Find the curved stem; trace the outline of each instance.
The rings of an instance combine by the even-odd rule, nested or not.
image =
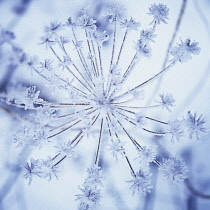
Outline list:
[[[185,182],[185,184],[191,193],[198,197],[205,199],[210,199],[210,195],[204,194],[196,189],[195,188],[191,183],[189,179],[186,179]]]

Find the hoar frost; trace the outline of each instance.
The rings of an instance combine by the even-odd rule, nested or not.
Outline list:
[[[79,18],[69,18],[65,23],[53,22],[46,26],[40,44],[44,45],[54,58],[39,61],[37,57],[26,56],[21,52],[23,64],[29,69],[43,78],[46,82],[46,86],[49,90],[49,94],[58,92],[64,99],[60,101],[48,101],[40,97],[40,92],[36,86],[26,87],[20,85],[14,86],[1,96],[1,100],[11,106],[15,106],[31,112],[26,122],[21,125],[14,136],[14,141],[18,147],[28,146],[32,149],[42,149],[46,144],[53,147],[58,152],[45,159],[31,159],[22,164],[25,176],[30,185],[34,177],[45,178],[49,180],[53,177],[58,177],[59,167],[67,158],[76,158],[78,145],[87,138],[94,138],[96,150],[92,155],[94,160],[88,170],[88,175],[83,184],[79,188],[80,192],[75,196],[81,209],[93,209],[97,208],[102,197],[103,182],[105,178],[100,163],[101,153],[105,152],[118,161],[125,161],[131,172],[131,179],[127,181],[133,194],[140,193],[146,194],[152,190],[150,164],[156,164],[167,179],[174,183],[181,183],[187,176],[187,170],[183,161],[177,157],[161,160],[157,154],[158,149],[148,143],[147,139],[140,139],[134,135],[134,131],[149,134],[152,138],[157,135],[163,136],[171,142],[181,141],[185,131],[190,138],[199,139],[201,133],[205,132],[204,119],[188,112],[186,118],[163,121],[151,116],[150,111],[156,109],[160,114],[171,110],[174,106],[175,100],[171,93],[163,93],[159,95],[159,99],[154,99],[151,106],[141,106],[140,102],[144,99],[142,91],[145,86],[168,71],[178,62],[184,63],[201,52],[197,42],[187,39],[172,47],[168,52],[172,57],[164,69],[136,86],[126,90],[126,84],[140,60],[149,58],[152,54],[152,46],[155,42],[157,27],[162,23],[167,23],[169,10],[165,4],[153,4],[149,9],[148,13],[152,19],[148,28],[139,30],[141,24],[133,18],[124,18],[125,8],[117,4],[110,4],[104,13],[110,20],[104,24],[103,32],[99,29],[97,20],[89,16],[86,9]],[[9,45],[13,47],[14,34],[1,29],[0,38],[0,45]],[[127,65],[122,64],[124,52],[129,43],[132,47],[134,42],[133,52],[128,52],[133,56]],[[130,33],[139,33],[139,38],[135,40],[130,40]],[[161,127],[161,132],[151,129],[153,123]],[[133,162],[139,162],[139,167],[135,169]],[[54,145],[55,139],[59,139],[59,144]],[[133,148],[127,147],[130,143]],[[118,37],[119,32],[123,35]],[[109,32],[111,27],[113,33]],[[104,47],[105,42],[108,47]],[[65,133],[68,137],[63,137]],[[134,154],[136,158],[131,158]]]

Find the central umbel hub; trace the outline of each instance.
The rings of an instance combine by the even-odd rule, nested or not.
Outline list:
[[[95,99],[96,105],[100,112],[107,115],[107,111],[108,113],[109,111],[111,107],[111,105],[110,107],[111,103],[109,99],[109,98],[106,97],[104,93],[100,93],[102,94],[98,94]]]

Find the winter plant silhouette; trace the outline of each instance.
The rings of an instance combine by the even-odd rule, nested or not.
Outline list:
[[[170,113],[175,101],[171,93],[160,94],[158,99],[150,106],[139,106],[139,100],[143,100],[143,88],[150,83],[170,70],[178,62],[183,63],[191,59],[192,55],[198,55],[200,51],[198,43],[187,39],[168,50],[171,58],[168,62],[167,66],[158,73],[138,85],[128,89],[126,85],[140,60],[145,57],[150,57],[151,53],[150,45],[155,42],[156,28],[163,23],[167,24],[169,10],[164,4],[153,4],[149,9],[148,15],[152,18],[148,29],[141,29],[139,38],[134,44],[132,59],[126,65],[121,61],[127,60],[123,56],[127,46],[132,46],[133,42],[128,36],[135,31],[139,31],[140,23],[131,18],[124,18],[125,8],[116,4],[110,4],[105,10],[105,14],[110,19],[102,24],[107,31],[100,30],[97,26],[97,21],[89,16],[85,9],[79,18],[68,18],[66,23],[53,22],[44,28],[45,34],[41,39],[41,44],[45,45],[47,50],[51,51],[56,60],[46,59],[40,62],[37,57],[30,57],[24,54],[24,62],[28,69],[42,77],[51,92],[59,92],[61,101],[48,101],[39,97],[40,93],[35,86],[27,87],[20,85],[10,88],[1,98],[9,105],[21,108],[30,114],[22,119],[22,123],[14,136],[14,141],[18,147],[26,147],[30,150],[39,149],[53,142],[56,143],[56,153],[46,159],[35,159],[31,157],[28,161],[22,164],[25,178],[31,183],[34,177],[46,178],[49,180],[54,176],[58,177],[59,167],[67,158],[73,158],[77,156],[77,148],[80,143],[90,138],[94,138],[96,145],[95,154],[89,154],[94,156],[94,160],[88,170],[88,176],[79,188],[81,193],[75,196],[81,209],[95,208],[99,205],[101,197],[101,189],[104,185],[103,168],[100,164],[100,155],[103,149],[117,160],[126,161],[131,172],[131,178],[127,181],[133,193],[148,193],[152,190],[150,164],[157,164],[166,179],[177,184],[187,178],[187,168],[182,158],[171,156],[167,159],[158,160],[156,147],[148,142],[138,138],[135,133],[147,133],[153,136],[164,136],[173,142],[179,141],[183,137],[187,135],[191,139],[199,140],[200,133],[205,132],[203,117],[189,111],[183,119],[165,122],[148,115],[150,110],[167,109]],[[135,169],[132,163],[134,159],[129,157],[131,153],[139,163],[139,168]],[[162,127],[161,132],[150,129],[152,123]]]

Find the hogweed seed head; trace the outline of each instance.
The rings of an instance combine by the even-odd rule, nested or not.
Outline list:
[[[22,165],[27,180],[31,183],[34,176],[50,180],[53,176],[57,177],[59,165],[67,158],[74,158],[78,152],[78,144],[88,138],[94,139],[96,149],[93,155],[94,161],[88,169],[88,175],[80,189],[81,193],[75,196],[81,209],[96,209],[102,197],[103,178],[107,178],[102,174],[100,158],[103,151],[103,146],[107,145],[106,152],[116,159],[121,161],[125,160],[131,172],[132,179],[128,182],[133,193],[141,193],[146,194],[152,190],[150,168],[151,164],[157,164],[167,178],[174,183],[181,183],[187,176],[187,170],[183,161],[178,158],[170,158],[161,162],[154,147],[148,143],[148,137],[141,139],[135,133],[142,134],[146,133],[152,137],[159,135],[164,136],[171,142],[181,141],[183,133],[187,132],[190,138],[199,139],[200,134],[205,132],[204,119],[188,112],[187,117],[181,120],[177,119],[170,121],[162,121],[152,116],[153,112],[149,111],[155,109],[161,114],[166,109],[170,111],[176,101],[171,94],[160,94],[158,100],[153,100],[153,104],[149,106],[139,105],[144,98],[142,93],[145,86],[170,70],[178,61],[182,63],[187,61],[194,55],[199,54],[200,48],[197,42],[191,42],[189,38],[169,50],[169,54],[173,57],[164,69],[136,86],[127,89],[127,85],[131,75],[142,58],[151,56],[152,48],[156,34],[156,29],[161,22],[165,23],[168,18],[169,9],[164,4],[153,4],[149,9],[149,13],[153,18],[152,27],[148,29],[143,29],[139,31],[140,36],[138,40],[134,41],[135,45],[130,59],[123,57],[128,45],[132,46],[133,42],[129,37],[130,33],[134,33],[139,30],[140,23],[131,18],[122,20],[122,16],[125,12],[125,8],[117,4],[111,4],[105,9],[110,21],[104,23],[103,32],[97,26],[97,20],[89,16],[86,10],[80,17],[74,19],[70,17],[65,23],[53,22],[44,29],[45,34],[41,39],[41,44],[45,45],[47,50],[54,56],[54,60],[50,59],[39,60],[30,56],[26,56],[22,50],[13,46],[15,52],[18,56],[19,61],[24,62],[30,70],[42,77],[45,81],[50,94],[54,93],[54,101],[41,98],[36,86],[26,87],[19,85],[9,89],[0,99],[9,105],[15,106],[31,112],[26,118],[26,122],[20,126],[14,136],[14,140],[19,147],[28,146],[32,150],[41,148],[57,139],[60,143],[53,146],[57,153],[45,159],[32,159]],[[13,34],[1,32],[0,41],[9,42],[13,39]],[[132,162],[136,159],[138,160],[138,170],[134,169]],[[152,127],[153,123],[162,128],[157,131]],[[55,96],[58,92],[59,97]]]

